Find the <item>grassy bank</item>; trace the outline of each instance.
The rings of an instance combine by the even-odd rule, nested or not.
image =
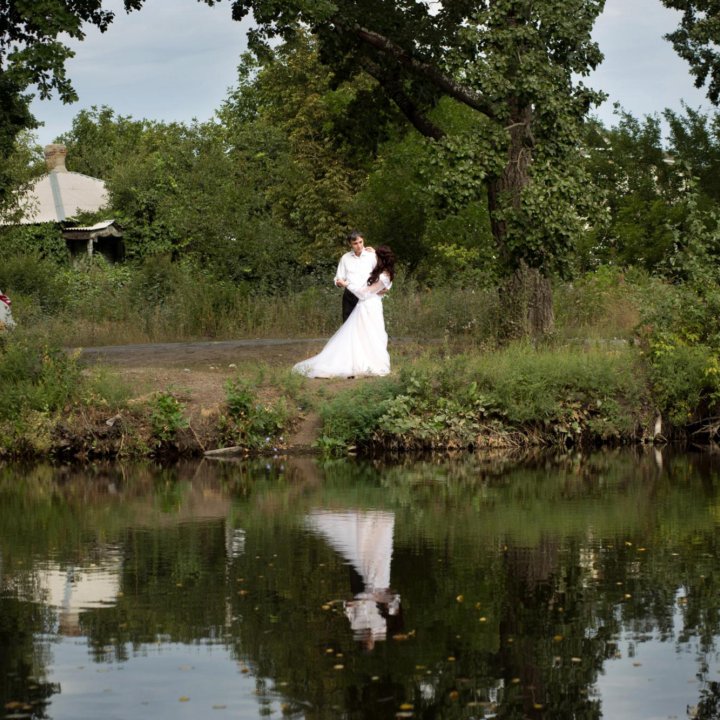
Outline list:
[[[650,440],[656,411],[642,354],[634,346],[565,346],[540,350],[521,345],[493,351],[459,351],[441,342],[430,350],[419,344],[402,344],[393,349],[394,372],[388,378],[333,382],[300,378],[280,369],[254,364],[238,367],[224,384],[222,402],[212,413],[197,412],[182,387],[136,388],[122,382],[111,368],[80,368],[77,358],[46,347],[34,347],[19,335],[7,340],[0,356],[0,379],[13,389],[0,402],[0,457],[54,456],[59,459],[87,460],[100,457],[197,455],[214,448],[234,446],[247,455],[292,450],[292,435],[309,416],[320,415],[316,447],[323,452],[394,450],[447,450],[539,446],[574,447]]]
[[[313,413],[320,417],[318,449],[342,453],[348,448],[417,450],[549,445],[567,447],[652,441],[659,415],[665,438],[682,440],[720,410],[720,372],[717,349],[718,303],[711,290],[669,285],[646,277],[629,278],[615,271],[604,271],[555,288],[557,331],[540,346],[498,346],[495,329],[501,308],[495,293],[461,288],[421,289],[400,282],[384,304],[390,338],[413,337],[413,342],[390,340],[394,373],[388,378],[335,384],[292,377],[287,366],[268,370],[253,362],[235,370],[224,387],[222,402],[211,412],[195,415],[181,389],[160,385],[139,391],[108,368],[82,368],[76,357],[58,348],[76,345],[234,337],[277,337],[328,336],[337,326],[338,297],[331,288],[313,286],[286,294],[261,296],[197,283],[192,298],[189,286],[175,285],[144,306],[122,300],[117,287],[94,283],[79,292],[73,311],[44,309],[41,300],[21,293],[16,307],[20,328],[5,338],[0,353],[0,453],[9,456],[49,454],[80,459],[100,456],[194,454],[231,444],[250,454],[286,449],[289,436]],[[102,269],[103,283],[124,270]]]
[[[426,357],[404,365],[392,378],[381,380],[357,393],[354,389],[340,394],[323,406],[323,435],[319,443],[330,450],[353,444],[366,449],[445,450],[548,445],[568,447],[624,443],[652,440],[652,427],[656,412],[641,355],[633,348],[559,348],[540,350],[518,344],[502,350],[434,358]]]

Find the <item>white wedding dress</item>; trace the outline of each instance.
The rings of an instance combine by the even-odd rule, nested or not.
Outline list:
[[[355,376],[384,376],[390,373],[390,360],[387,348],[388,337],[385,329],[382,302],[382,295],[391,288],[392,283],[388,275],[383,272],[372,286],[348,287],[359,299],[357,304],[348,318],[330,339],[319,354],[296,364],[292,371],[313,378],[345,378]]]

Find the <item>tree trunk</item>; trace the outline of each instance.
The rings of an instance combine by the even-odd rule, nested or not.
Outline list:
[[[552,288],[548,277],[539,269],[529,267],[524,261],[514,258],[508,243],[508,229],[503,210],[520,210],[523,189],[530,183],[529,169],[532,159],[533,141],[531,131],[532,110],[529,106],[515,109],[508,130],[509,135],[508,162],[500,175],[488,179],[488,197],[492,232],[502,263],[511,273],[499,289],[501,301],[500,335],[503,341],[527,337],[538,340],[554,330],[554,317],[552,299]]]
[[[501,301],[500,336],[502,340],[509,341],[514,339],[529,338],[537,340],[549,335],[554,330],[554,318],[551,281],[537,269],[529,267],[522,262],[512,275],[506,279],[499,289]]]

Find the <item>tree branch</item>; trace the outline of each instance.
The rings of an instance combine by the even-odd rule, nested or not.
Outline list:
[[[364,43],[395,59],[401,64],[416,74],[427,79],[446,94],[492,119],[496,119],[497,115],[491,104],[481,95],[462,85],[443,73],[435,66],[417,59],[404,49],[385,36],[357,25],[350,27],[351,32]],[[342,27],[341,23],[336,23]]]
[[[378,65],[365,56],[361,60],[362,68],[381,85],[391,99],[414,127],[424,136],[436,140],[440,140],[445,137],[445,131],[430,121],[420,110],[407,94],[398,79],[393,77]]]

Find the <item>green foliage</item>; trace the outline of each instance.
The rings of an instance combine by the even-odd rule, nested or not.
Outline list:
[[[601,265],[597,270],[583,274],[571,283],[557,284],[554,295],[557,332],[559,338],[578,340],[591,343],[596,340],[612,342],[617,339],[632,340],[640,318],[640,309],[646,298],[656,288],[662,288],[662,280],[652,278],[644,271],[631,268],[627,269],[612,265]]]
[[[0,116],[0,156],[4,156],[0,173],[0,216],[6,223],[18,219],[22,211],[19,200],[31,181],[43,172],[44,162],[36,136],[27,129],[16,134],[15,123],[25,124],[25,120]],[[1,112],[11,114],[8,108],[2,108]]]
[[[665,6],[682,12],[682,18],[678,28],[666,36],[672,43],[677,54],[690,64],[691,73],[695,76],[695,84],[698,88],[706,85],[708,98],[716,106],[720,100],[720,53],[717,48],[717,41],[720,34],[720,2],[716,0],[661,0]]]
[[[690,174],[696,181],[699,192],[716,203],[720,200],[720,114],[707,115],[684,104],[682,114],[668,109],[663,114],[669,126],[669,147],[670,157],[678,167],[679,171]]]
[[[0,157],[3,169],[0,173],[0,209],[6,204],[8,189],[13,177],[7,173],[4,163],[13,151],[15,138],[25,129],[36,127],[36,122],[29,109],[31,97],[26,91],[35,86],[43,100],[56,91],[63,102],[71,102],[78,99],[66,73],[65,62],[74,55],[66,43],[66,37],[81,41],[85,34],[85,24],[91,24],[104,31],[112,21],[113,13],[103,9],[101,0],[79,0],[69,3],[64,0],[45,0],[41,3],[31,2],[10,2],[3,5],[3,20],[0,32]],[[143,0],[125,0],[126,10],[139,7]]]
[[[322,435],[319,440],[319,447],[330,454],[344,450],[349,445],[360,443],[367,443],[376,431],[378,422],[383,415],[399,388],[397,381],[390,379],[382,379],[369,383],[363,383],[360,387],[340,394],[322,405],[320,411],[323,423]]]
[[[451,359],[428,360],[403,367],[397,379],[375,383],[372,387],[341,394],[323,408],[323,432],[325,445],[357,444],[412,448],[466,448],[480,444],[509,442],[576,444],[587,442],[627,441],[646,417],[649,401],[647,381],[638,357],[631,349],[583,351],[566,349],[539,351],[521,345],[481,356],[458,356]]]
[[[65,277],[54,261],[45,259],[32,252],[8,257],[0,266],[0,287],[12,298],[18,309],[18,316],[21,320],[26,312],[29,317],[47,316],[58,313],[63,309],[69,298],[69,288]]]
[[[62,410],[66,404],[77,399],[80,389],[80,369],[75,359],[62,350],[37,342],[32,342],[17,333],[0,339],[0,386],[3,390],[0,394],[0,421],[19,421],[23,415],[29,411],[52,413]]]
[[[421,281],[430,284],[449,281],[468,287],[484,287],[497,271],[496,249],[492,239],[487,201],[478,199],[486,190],[482,176],[478,181],[474,174],[481,173],[472,159],[463,157],[452,148],[449,140],[442,143],[433,143],[414,133],[391,138],[380,146],[378,159],[363,186],[354,198],[353,211],[374,245],[389,244]],[[477,118],[448,102],[440,104],[435,115],[469,136],[476,131]]]
[[[649,363],[654,390],[661,411],[677,426],[720,412],[720,370],[717,359],[720,348],[720,219],[717,213],[701,211],[693,192],[687,198],[688,215],[682,231],[674,231],[675,251],[667,260],[667,272],[674,277],[676,283],[659,286],[653,294],[647,294],[643,308],[639,335]]]
[[[153,124],[146,120],[135,121],[130,117],[117,115],[113,109],[107,106],[93,107],[89,109],[81,109],[74,118],[70,131],[58,137],[57,141],[66,145],[68,152],[68,170],[103,179],[109,179],[117,167],[127,162],[130,157],[138,151],[138,145],[142,142],[144,134],[152,128]]]
[[[159,443],[167,443],[175,440],[179,431],[188,427],[189,423],[184,414],[185,406],[172,393],[163,392],[155,395],[150,402],[150,418],[153,434]]]
[[[67,264],[70,257],[66,242],[58,225],[50,223],[45,223],[38,225],[23,225],[4,227],[0,228],[0,240],[2,244],[4,256],[11,259],[31,256],[35,258],[53,262],[58,265]]]
[[[259,400],[255,388],[246,380],[240,378],[226,382],[226,412],[219,421],[219,432],[221,441],[228,445],[240,445],[248,450],[261,451],[271,451],[287,430],[290,417],[290,411],[286,400],[282,398],[273,402],[263,402]]]
[[[377,5],[358,16],[356,2],[317,3],[291,2],[280,5],[271,0],[237,0],[234,14],[239,20],[251,11],[258,26],[251,39],[258,55],[269,51],[268,39],[276,35],[287,41],[301,25],[312,27],[319,41],[321,63],[344,78],[369,74],[422,134],[439,142],[441,149],[437,171],[431,178],[430,189],[437,196],[443,188],[452,211],[474,202],[486,187],[496,252],[505,274],[525,265],[541,268],[544,274],[567,270],[568,249],[598,205],[577,155],[580,123],[590,106],[602,99],[573,78],[587,74],[603,57],[591,37],[592,26],[603,5],[599,1],[493,3],[440,5],[430,13],[425,2]],[[475,111],[477,119],[460,131],[430,113],[441,97],[449,97]],[[410,217],[416,226],[421,219],[417,212]]]
[[[677,338],[661,338],[656,336],[652,342],[650,359],[651,365],[651,379],[653,386],[653,398],[673,426],[682,428],[692,421],[716,413],[720,406],[720,366],[715,349],[702,345],[680,343]]]

